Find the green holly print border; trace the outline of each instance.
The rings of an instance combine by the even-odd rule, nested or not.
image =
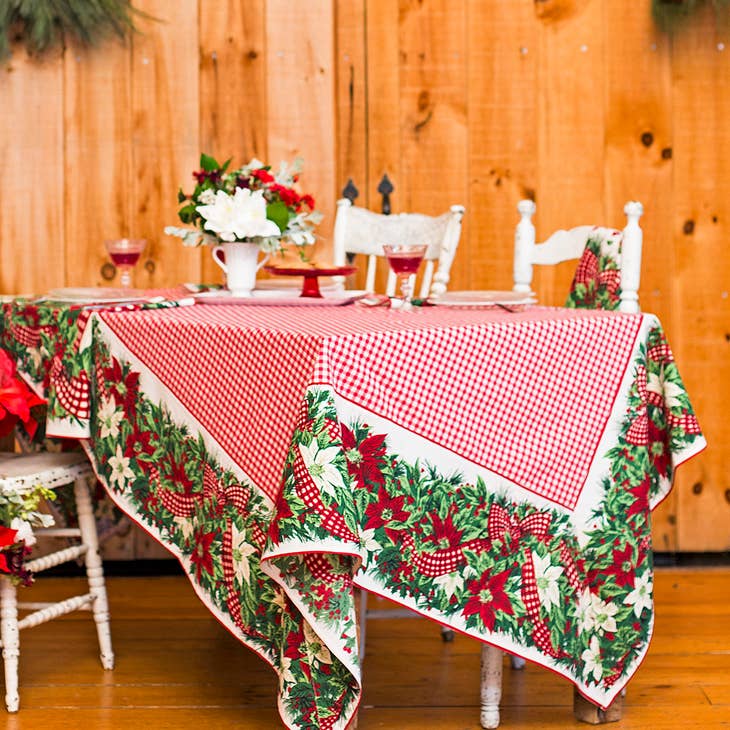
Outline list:
[[[83,329],[91,313],[82,307],[57,304],[33,304],[19,301],[3,304],[2,331],[2,346],[15,357],[19,370],[34,383],[42,385],[47,402],[47,418],[54,420],[66,419],[79,426],[85,426],[85,421],[67,410],[60,402],[55,383],[62,381],[71,382],[80,378],[85,379],[91,368],[90,353],[86,351],[78,352],[78,346]]]
[[[459,473],[443,474],[427,460],[407,461],[389,449],[387,434],[374,432],[365,422],[339,424],[334,394],[326,388],[311,388],[307,394],[306,412],[294,435],[275,523],[276,539],[284,550],[331,541],[333,536],[362,560],[368,584],[381,593],[472,634],[493,640],[496,633],[566,675],[599,700],[614,697],[645,652],[652,630],[653,602],[650,506],[672,485],[672,455],[691,447],[702,436],[660,326],[650,328],[633,365],[634,379],[617,443],[607,454],[610,470],[602,480],[603,498],[591,516],[590,529],[579,535],[568,514],[560,509],[541,510],[492,490],[482,478],[467,484]],[[311,612],[326,624],[331,617],[316,612],[341,607],[340,599],[321,606],[314,597],[326,589],[310,577],[300,590],[310,590]],[[343,570],[353,562],[346,557]]]
[[[701,437],[660,327],[655,327],[638,349],[619,439],[607,455],[610,467],[602,482],[604,495],[582,535],[562,508],[540,509],[503,491],[495,493],[481,477],[469,484],[458,471],[444,474],[426,459],[406,459],[390,447],[388,434],[375,431],[364,418],[340,422],[334,392],[319,385],[307,391],[284,470],[281,494],[273,507],[256,487],[218,465],[201,437],[176,421],[164,405],[151,402],[139,388],[139,374],[112,356],[98,335],[94,339],[92,450],[99,472],[119,503],[176,553],[213,610],[248,645],[272,663],[280,677],[280,706],[285,723],[295,728],[342,727],[360,698],[353,586],[359,582],[376,585],[378,591],[471,634],[510,647],[522,647],[526,655],[563,673],[596,701],[609,700],[621,688],[646,650],[651,633],[653,608],[649,504],[671,483],[672,457]]]
[[[94,373],[91,390],[96,407],[92,409],[90,446],[97,470],[118,504],[179,557],[192,582],[198,586],[212,611],[248,646],[265,658],[279,673],[282,716],[289,726],[303,730],[336,726],[342,715],[354,711],[360,687],[348,670],[336,660],[280,586],[262,570],[261,556],[272,517],[271,506],[259,489],[218,465],[201,438],[175,422],[165,406],[149,401],[139,389],[139,373],[132,370],[129,364],[111,357],[108,346],[95,336],[93,345]]]
[[[566,308],[595,309],[613,311],[619,308],[621,291],[620,284],[620,271],[617,260],[609,253],[602,250],[602,239],[598,233],[592,233],[588,238],[565,304]],[[590,275],[585,277],[586,270],[590,270]]]

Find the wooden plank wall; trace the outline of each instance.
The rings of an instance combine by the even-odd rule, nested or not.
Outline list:
[[[126,46],[112,41],[92,50],[71,46],[42,59],[31,58],[18,46],[0,77],[0,158],[4,173],[0,178],[0,292],[39,292],[57,285],[102,285],[103,238],[124,235],[144,236],[151,242],[137,284],[153,286],[220,278],[206,251],[184,250],[161,230],[176,219],[178,186],[189,189],[200,151],[242,163],[255,156],[273,163],[300,155],[306,159],[302,185],[314,194],[324,215],[318,256],[328,256],[336,199],[349,177],[360,189],[359,203],[378,209],[377,183],[386,172],[394,184],[393,209],[440,213],[453,203],[464,203],[467,213],[452,288],[509,288],[516,202],[525,196],[536,198],[538,234],[580,223],[623,224],[622,205],[631,198],[644,202],[645,247],[641,298],[644,309],[657,312],[666,328],[711,447],[679,471],[675,492],[655,517],[656,546],[664,551],[730,550],[730,419],[730,199],[725,195],[730,167],[730,39],[708,6],[672,38],[654,27],[647,0],[397,0],[313,0],[305,4],[273,0],[180,0],[137,0],[136,5],[159,21],[140,21],[140,31]],[[572,266],[539,273],[535,285],[543,301],[560,304],[568,287]]]

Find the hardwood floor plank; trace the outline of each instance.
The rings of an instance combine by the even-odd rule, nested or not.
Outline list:
[[[198,600],[184,577],[113,578],[108,580],[117,666],[111,673],[101,669],[93,621],[88,613],[75,613],[21,633],[20,683],[21,711],[17,716],[6,715],[5,730],[121,730],[136,726],[158,730],[216,728],[258,730],[281,727],[276,706],[277,678],[267,664],[233,638]],[[622,720],[610,726],[612,730],[654,730],[730,728],[730,624],[727,620],[730,570],[657,570],[655,598],[658,612],[654,639],[648,655],[629,686]],[[358,730],[392,729],[397,730],[478,730],[479,641],[458,635],[453,643],[442,643],[436,625],[424,619],[370,620],[364,676],[364,691]],[[564,679],[531,663],[522,671],[511,671],[506,663],[503,682],[502,729],[557,730],[588,727],[572,718],[572,686]],[[40,601],[71,594],[80,587],[77,579],[41,577],[26,598]]]

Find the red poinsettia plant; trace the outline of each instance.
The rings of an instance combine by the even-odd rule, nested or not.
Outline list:
[[[41,501],[55,496],[52,491],[39,486],[18,492],[6,489],[0,491],[0,572],[9,574],[14,581],[27,585],[32,582],[32,575],[24,566],[24,559],[35,541],[31,525],[47,526],[53,522],[52,516],[38,511]],[[45,401],[34,393],[18,375],[14,361],[4,350],[0,349],[0,436],[8,436],[20,422],[32,439],[38,425],[31,411],[37,406],[43,405]]]

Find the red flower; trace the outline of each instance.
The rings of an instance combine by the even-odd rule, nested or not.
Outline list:
[[[649,477],[646,478],[634,488],[626,490],[630,493],[634,495],[635,499],[627,513],[627,517],[630,517],[635,514],[647,515],[649,510],[649,488],[650,484]]]
[[[487,571],[478,579],[468,581],[466,585],[467,590],[472,594],[463,610],[463,615],[467,617],[475,614],[479,615],[486,629],[492,630],[495,624],[496,612],[501,611],[512,616],[513,612],[510,600],[503,589],[511,571],[509,569],[493,576]]]
[[[18,419],[24,423],[30,436],[34,436],[36,425],[31,416],[30,408],[46,402],[40,398],[18,377],[14,362],[5,350],[0,349],[0,435],[6,435],[12,431]]]
[[[453,524],[451,515],[448,515],[445,520],[441,520],[437,513],[431,516],[431,521],[433,528],[432,534],[424,538],[424,542],[432,542],[440,549],[445,549],[457,547],[461,544],[463,531],[456,529]]]
[[[300,201],[299,209],[304,206],[308,207],[310,210],[314,210],[315,206],[315,202],[313,196],[309,194],[306,194],[301,197]]]
[[[199,582],[204,571],[209,575],[213,575],[213,561],[210,549],[212,543],[218,536],[218,530],[206,533],[203,527],[196,529],[195,537],[193,543],[195,547],[191,555],[191,562],[195,565],[196,577]]]
[[[127,457],[136,457],[140,454],[152,455],[156,449],[156,444],[152,444],[152,439],[155,434],[149,431],[138,431],[129,434],[125,443],[124,455]],[[147,468],[143,462],[139,462],[142,468]]]
[[[269,183],[274,182],[274,176],[269,173],[265,168],[261,168],[252,171],[251,176],[259,180],[264,183]]]
[[[370,484],[384,487],[384,479],[382,468],[385,458],[385,435],[375,435],[367,437],[358,445],[351,430],[342,424],[342,443],[346,458],[349,474],[357,480],[356,486],[362,488]]]
[[[378,492],[378,501],[374,503],[369,504],[365,512],[368,519],[365,525],[365,529],[377,528],[387,525],[394,521],[404,521],[408,519],[409,513],[403,510],[405,500],[405,496],[392,497],[381,487]]]
[[[288,207],[297,207],[300,200],[299,194],[294,190],[279,184],[274,184],[270,186],[271,192],[276,194],[283,203]]]
[[[15,543],[15,539],[17,535],[17,530],[12,529],[4,526],[0,526],[0,549],[13,545]]]
[[[165,477],[178,487],[182,489],[183,494],[188,495],[193,494],[193,482],[188,476],[185,470],[185,462],[178,462],[170,455],[168,462],[160,465],[165,471]]]
[[[633,551],[631,545],[627,544],[623,550],[613,550],[612,561],[612,565],[605,569],[604,574],[615,576],[615,582],[618,587],[624,587],[628,585],[634,588],[635,570],[635,566],[633,560]]]

